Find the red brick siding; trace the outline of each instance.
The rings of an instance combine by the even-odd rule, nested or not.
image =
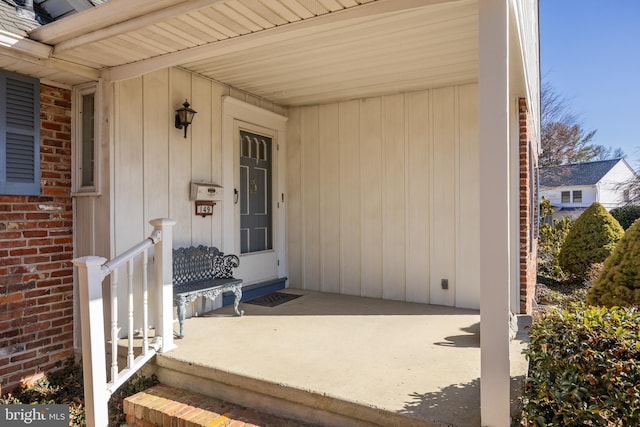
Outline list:
[[[527,106],[526,100],[521,98],[519,102],[519,125],[520,191],[520,269],[519,273],[520,295],[520,309],[521,313],[531,314],[533,300],[535,296],[535,290],[537,266],[537,197],[536,190],[537,186],[535,169],[537,161],[536,145],[532,140],[535,134],[531,131],[533,124]]]
[[[41,133],[40,138],[41,196],[0,196],[0,393],[9,392],[18,384],[60,365],[63,360],[73,354],[73,292],[72,243],[71,154],[71,91],[41,84]]]

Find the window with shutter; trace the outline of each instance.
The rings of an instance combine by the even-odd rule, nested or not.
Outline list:
[[[39,146],[40,132],[39,119],[40,113],[39,109],[40,85],[37,79],[5,71],[0,69],[0,153],[4,154],[0,158],[0,194],[23,195],[40,195],[40,167]]]

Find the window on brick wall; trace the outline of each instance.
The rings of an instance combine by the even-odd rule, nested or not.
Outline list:
[[[573,191],[573,203],[582,203],[582,191],[580,190],[576,190],[578,191]]]
[[[561,202],[564,203],[569,203],[572,201],[570,200],[571,192],[569,191],[562,191],[561,196]]]
[[[96,109],[97,95],[96,84],[90,84],[77,87],[74,91],[74,133],[74,184],[73,186],[75,195],[94,195],[99,193],[99,181],[97,135],[97,118]]]
[[[38,79],[6,71],[0,69],[0,194],[11,195],[40,195],[40,84]]]

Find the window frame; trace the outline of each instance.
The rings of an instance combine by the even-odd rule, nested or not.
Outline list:
[[[98,105],[100,96],[98,82],[92,82],[74,87],[73,92],[72,114],[73,118],[72,126],[73,144],[74,149],[73,162],[72,196],[97,196],[101,195],[100,175],[100,164],[99,137],[100,131],[99,126],[100,122]],[[84,136],[85,132],[83,124],[83,96],[94,94],[93,144],[93,185],[83,185],[83,157],[85,148],[84,143]]]
[[[575,203],[582,203],[583,197],[582,190],[575,190],[573,191],[572,192],[572,202]],[[580,197],[575,197],[578,196]]]
[[[562,204],[566,204],[571,203],[571,191],[561,191],[561,202]],[[565,201],[565,197],[566,195],[566,199]]]
[[[40,130],[41,126],[40,111],[40,79],[0,69],[0,130],[0,153],[3,153],[0,157],[0,195],[41,196],[40,148]],[[7,137],[9,133],[26,138],[31,138],[33,142],[32,160],[33,172],[33,182],[8,181],[6,176],[8,167],[7,156]],[[22,127],[16,125],[10,127],[7,123],[8,100],[7,85],[8,78],[33,87],[33,100],[32,128]]]

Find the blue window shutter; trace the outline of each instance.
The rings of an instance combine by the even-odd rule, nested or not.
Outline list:
[[[40,195],[40,85],[38,79],[0,70],[0,154],[0,194],[25,195]]]

